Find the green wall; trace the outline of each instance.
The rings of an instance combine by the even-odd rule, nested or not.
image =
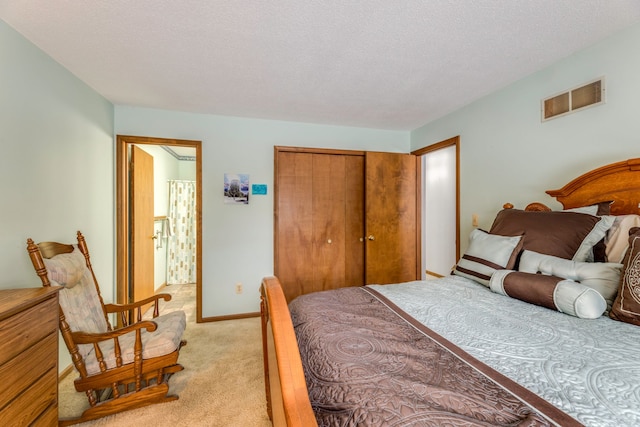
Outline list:
[[[36,242],[49,240],[68,242],[75,241],[76,231],[81,230],[85,235],[92,255],[93,265],[102,284],[103,293],[107,301],[112,301],[114,269],[114,218],[113,105],[107,101],[7,25],[0,20],[0,197],[1,201],[0,228],[0,289],[34,287],[40,287],[41,283],[34,271],[26,251],[26,239],[31,236]],[[61,342],[60,370],[71,364],[65,347]]]
[[[640,25],[635,25],[597,44],[578,52],[551,66],[487,96],[455,112],[411,132],[411,148],[414,150],[460,134],[461,182],[461,238],[462,249],[466,248],[473,213],[478,213],[480,228],[489,229],[497,212],[506,201],[522,208],[531,201],[539,201],[556,208],[561,207],[555,200],[545,194],[545,190],[560,188],[574,178],[594,168],[614,162],[640,156],[640,126],[638,102],[640,98]],[[541,123],[540,105],[542,99],[602,77],[606,80],[606,103]]]
[[[409,151],[409,132],[379,130],[207,115],[120,106],[115,107],[116,134],[197,140],[202,140],[203,194],[203,243],[203,317],[209,317],[259,311],[259,287],[262,277],[273,274],[273,186],[274,164],[273,153],[275,145],[403,152]],[[267,196],[251,196],[249,205],[225,205],[223,197],[223,178],[225,173],[248,173],[252,183],[268,185]],[[235,294],[235,285],[242,282],[244,290],[242,294]]]

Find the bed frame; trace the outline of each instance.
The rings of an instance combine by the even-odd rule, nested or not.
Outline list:
[[[298,346],[286,300],[279,280],[275,277],[268,277],[263,279],[261,289],[261,304],[262,332],[265,384],[267,403],[267,410],[274,427],[286,426],[291,427],[308,427],[318,426],[310,403]]]
[[[268,414],[275,427],[311,427],[317,424],[310,402],[299,351],[287,303],[279,280],[275,277],[267,277],[262,280],[261,291],[261,310],[265,384]],[[634,158],[600,167],[584,174],[557,190],[550,190],[545,192],[558,200],[566,209],[590,205],[611,200],[611,215],[640,214],[640,158]],[[526,210],[551,210],[545,204],[537,202],[528,205]],[[512,204],[506,204],[504,208],[513,208]]]

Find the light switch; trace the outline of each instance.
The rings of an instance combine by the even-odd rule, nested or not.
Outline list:
[[[474,227],[478,227],[478,216],[475,212],[473,215],[472,213],[472,226]]]

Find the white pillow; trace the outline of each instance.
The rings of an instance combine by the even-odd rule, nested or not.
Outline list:
[[[538,253],[532,251],[524,250],[521,257],[519,265],[519,271],[531,273],[541,273],[575,281],[591,288],[599,292],[606,300],[608,309],[610,309],[618,291],[623,264],[617,263],[596,263],[572,261],[557,257]]]
[[[615,217],[614,223],[607,233],[605,240],[607,260],[611,262],[618,262],[622,263],[629,244],[629,231],[631,228],[640,226],[640,216],[635,214],[631,214],[627,215],[621,215]]]
[[[522,236],[505,236],[490,234],[484,231],[475,228],[470,234],[470,241],[468,249],[458,262],[452,273],[478,282],[488,287],[491,276],[496,270],[514,268],[516,259],[521,247]]]
[[[615,220],[615,216],[605,215],[600,217],[600,221],[598,221],[594,227],[584,239],[573,257],[573,261],[582,261],[593,262],[594,258],[593,251],[593,247],[606,236],[607,232],[612,226]]]
[[[581,207],[566,209],[561,210],[564,212],[570,212],[583,213],[595,216],[597,214],[599,207],[598,205],[591,205],[589,206]]]

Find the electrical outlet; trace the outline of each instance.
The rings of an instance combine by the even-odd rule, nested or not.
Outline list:
[[[474,213],[473,215],[472,213],[472,226],[474,227],[478,227],[478,214]]]
[[[242,283],[239,282],[235,284],[235,290],[236,294],[242,294],[243,292],[243,287]]]

